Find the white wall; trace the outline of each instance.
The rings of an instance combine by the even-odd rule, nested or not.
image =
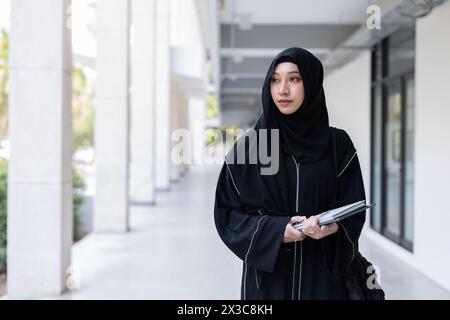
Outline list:
[[[450,217],[447,200],[450,194],[450,107],[450,40],[442,31],[450,29],[450,2],[449,1],[438,7],[428,16],[418,20],[416,27],[416,87],[415,176],[415,223],[414,244],[417,267],[432,279],[450,290],[450,240],[449,235]]]
[[[365,185],[366,197],[368,198],[370,194],[370,61],[371,59],[370,52],[366,51],[348,64],[325,77],[324,84],[324,88],[330,120],[330,125],[346,130],[353,142],[358,153],[358,157],[360,161]]]

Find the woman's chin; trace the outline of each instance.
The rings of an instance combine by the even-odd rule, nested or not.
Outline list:
[[[277,106],[280,112],[285,115],[293,114],[297,109],[297,108]]]

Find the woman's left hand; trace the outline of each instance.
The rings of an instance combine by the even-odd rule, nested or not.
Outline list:
[[[335,222],[332,223],[327,225],[319,226],[319,215],[315,215],[317,216],[312,216],[307,219],[303,222],[302,232],[308,236],[317,240],[321,239],[329,235],[333,234],[337,232],[339,227],[337,223]]]

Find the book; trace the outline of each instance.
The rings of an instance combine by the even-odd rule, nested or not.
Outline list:
[[[366,200],[362,200],[357,202],[326,211],[320,214],[319,221],[319,226],[326,225],[331,223],[340,221],[355,214],[365,210],[375,205],[376,204],[372,204],[366,205]],[[294,224],[293,227],[297,230],[301,232],[302,230],[303,220]]]

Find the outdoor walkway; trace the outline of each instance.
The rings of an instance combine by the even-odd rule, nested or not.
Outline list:
[[[80,288],[69,292],[58,298],[65,299],[239,299],[240,289],[241,262],[222,243],[215,230],[213,218],[213,205],[216,180],[220,167],[216,166],[192,168],[178,183],[174,183],[170,191],[158,194],[158,204],[154,206],[136,206],[131,208],[131,232],[124,234],[97,234],[88,236],[73,247],[72,260],[75,270],[75,281],[78,275]],[[363,251],[371,261],[380,266],[382,273],[382,284],[389,299],[450,299],[450,294],[410,267],[400,262],[367,240],[363,240],[361,246]]]

